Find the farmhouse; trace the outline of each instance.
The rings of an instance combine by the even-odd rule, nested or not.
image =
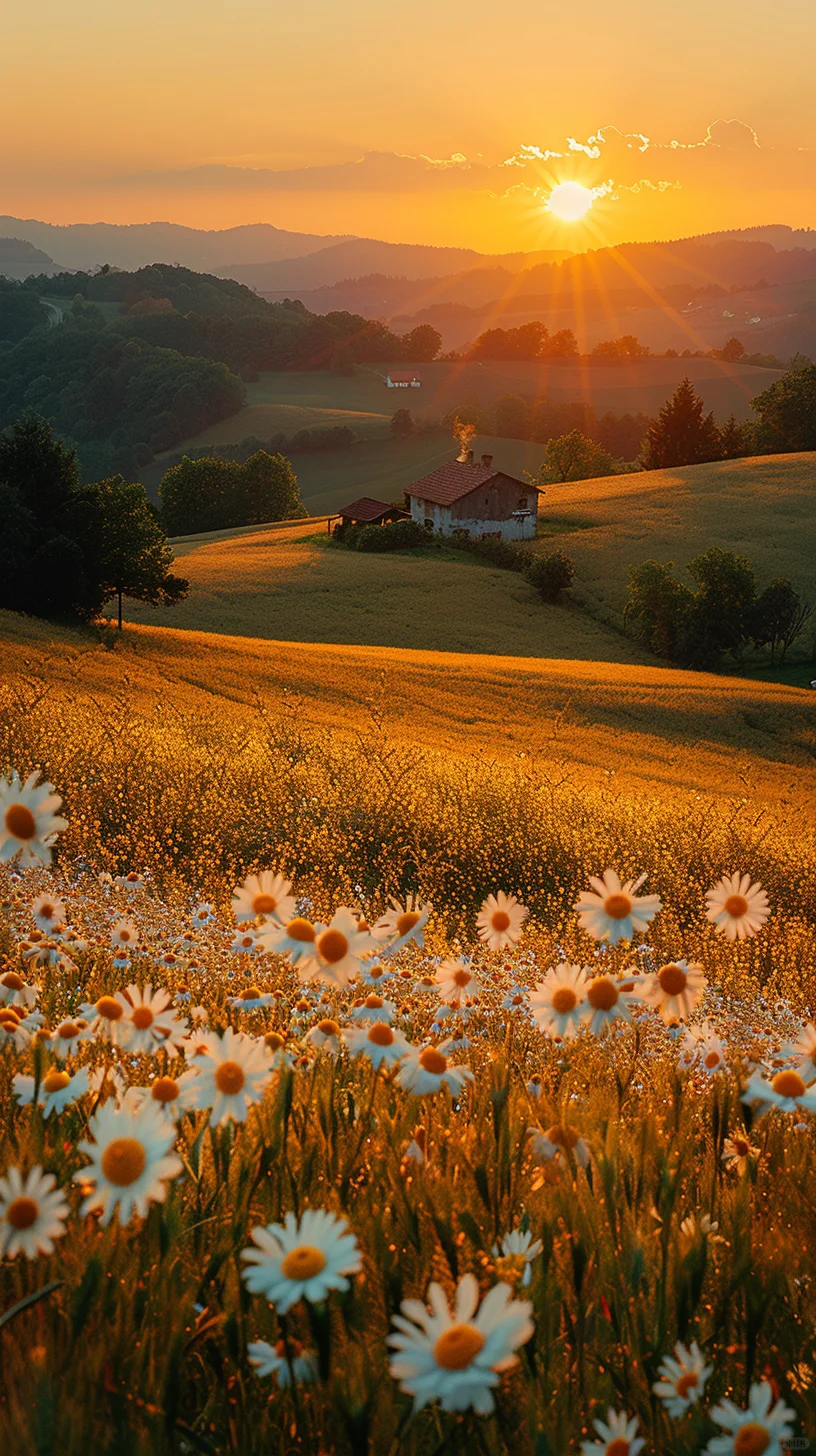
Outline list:
[[[422,383],[420,374],[415,371],[389,371],[386,376],[386,383],[388,388],[420,388]]]
[[[368,497],[361,497],[337,512],[343,526],[362,524],[374,524],[381,525],[407,518],[408,512],[392,504]]]
[[[482,455],[480,464],[474,463],[472,450],[465,456],[445,464],[413,484],[407,491],[412,519],[444,535],[459,531],[477,537],[495,537],[505,540],[529,539],[535,536],[538,488],[496,469],[491,455]]]

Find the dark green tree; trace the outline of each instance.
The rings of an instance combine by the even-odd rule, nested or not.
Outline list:
[[[632,626],[635,635],[655,654],[673,661],[683,661],[685,657],[689,622],[694,602],[694,595],[688,587],[674,576],[674,563],[650,559],[630,569],[628,579],[628,598],[624,614],[625,623]]]
[[[789,579],[777,578],[769,584],[756,600],[751,613],[749,626],[751,638],[757,647],[770,647],[771,663],[775,663],[777,650],[780,665],[784,662],[787,651],[803,630],[813,612],[813,606],[798,595]]]
[[[521,396],[514,394],[504,394],[497,399],[494,408],[494,432],[498,437],[525,440],[530,438],[531,414],[529,403]]]
[[[661,409],[657,419],[647,432],[643,460],[644,469],[671,468],[721,459],[722,450],[719,433],[712,413],[704,414],[704,401],[695,391],[690,379],[686,377],[678,386],[673,396]]]
[[[738,658],[750,636],[750,628],[756,595],[756,583],[753,568],[747,558],[715,546],[693,558],[688,565],[688,573],[697,585],[688,625],[688,641],[687,648],[689,660],[700,666],[715,662],[725,651]]]
[[[749,432],[736,418],[732,412],[719,432],[722,458],[727,459],[738,458],[748,453]]]
[[[189,582],[171,572],[174,553],[140,483],[127,483],[121,475],[98,482],[78,487],[73,494],[71,513],[75,526],[73,534],[84,542],[88,570],[97,586],[102,602],[116,597],[118,605],[118,626],[121,631],[123,615],[122,603],[125,596],[154,605],[173,605],[187,594]]]
[[[589,439],[576,429],[564,435],[548,440],[545,451],[545,460],[535,478],[535,483],[541,485],[588,479],[615,474],[617,464],[605,449],[595,441]]]
[[[554,603],[558,601],[563,591],[569,588],[574,577],[575,569],[572,560],[559,548],[546,555],[534,557],[527,568],[526,573],[527,578],[545,602]]]
[[[759,417],[758,431],[760,447],[769,452],[810,451],[816,449],[816,366],[808,361],[797,359],[794,366],[780,379],[771,384],[768,389],[751,401],[751,406]]]

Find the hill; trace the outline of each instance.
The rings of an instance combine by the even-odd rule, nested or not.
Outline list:
[[[626,595],[626,577],[628,566],[650,558],[673,561],[681,568],[696,554],[714,544],[750,557],[762,586],[775,576],[789,576],[797,590],[811,601],[816,600],[816,565],[814,561],[812,525],[816,503],[816,454],[796,454],[732,460],[549,487],[543,506],[542,530],[537,549],[550,549],[554,533],[576,564],[578,595],[605,620],[620,621]]]
[[[141,761],[159,751],[159,738],[180,728],[191,752],[215,753],[218,736],[243,738],[260,705],[266,715],[266,730],[295,742],[300,732],[329,730],[336,742],[367,742],[380,761],[389,740],[412,749],[416,773],[427,772],[430,760],[469,762],[477,777],[489,776],[493,764],[519,765],[558,794],[560,785],[595,787],[610,805],[644,793],[652,803],[672,802],[674,814],[700,813],[701,800],[728,799],[736,821],[747,805],[750,818],[761,804],[802,832],[816,791],[816,747],[811,694],[782,686],[637,664],[482,655],[235,637],[130,624],[116,642],[105,646],[75,632],[0,612],[0,629],[7,693],[24,705],[47,683],[51,721],[64,722],[66,744],[85,716],[117,718],[117,742],[134,733]]]

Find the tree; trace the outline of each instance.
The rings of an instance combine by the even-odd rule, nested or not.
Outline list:
[[[722,459],[731,459],[740,457],[747,453],[747,446],[749,442],[749,433],[743,425],[737,421],[735,415],[731,413],[720,431],[720,442]]]
[[[563,591],[570,587],[575,573],[574,564],[560,548],[547,555],[534,557],[526,571],[527,578],[538,592],[544,601],[554,603],[558,601]]]
[[[494,430],[497,437],[525,440],[529,438],[531,422],[530,406],[522,396],[511,394],[504,394],[497,399],[494,408]]]
[[[414,422],[410,412],[406,407],[395,410],[390,423],[390,432],[393,439],[401,441],[410,438],[414,432]]]
[[[85,541],[90,568],[103,601],[115,596],[118,600],[118,627],[122,629],[122,601],[124,595],[149,604],[173,605],[187,594],[189,583],[171,572],[174,554],[140,484],[126,482],[121,475],[76,489],[71,505],[72,513]]]
[[[704,401],[695,391],[689,378],[685,377],[670,400],[661,409],[657,419],[647,432],[643,464],[646,469],[670,468],[721,459],[720,437],[712,413],[704,415]]]
[[[760,446],[767,451],[810,451],[816,449],[816,365],[798,360],[782,378],[775,381],[761,394],[751,401],[751,407],[759,417]]]
[[[603,341],[595,345],[592,351],[593,358],[616,358],[635,359],[649,356],[651,352],[648,346],[641,344],[635,335],[625,335],[615,339]]]
[[[596,442],[589,439],[576,429],[566,434],[548,441],[545,451],[545,460],[534,479],[536,484],[574,481],[610,475],[616,473],[616,463],[606,450]]]
[[[14,489],[39,526],[52,529],[61,517],[71,493],[79,482],[76,452],[57,439],[47,421],[33,413],[26,413],[6,432],[0,436],[0,480]]]
[[[775,663],[776,650],[781,648],[779,660],[780,665],[784,662],[787,651],[803,630],[813,612],[813,607],[796,593],[789,579],[777,578],[769,584],[755,602],[750,618],[750,636],[757,647],[771,647],[771,665]]]
[[[702,665],[716,661],[725,650],[737,659],[748,639],[756,595],[756,582],[751,563],[744,557],[716,546],[690,560],[687,571],[698,586],[689,620],[688,654],[691,661]]]
[[[305,516],[307,512],[301,500],[296,476],[288,459],[279,453],[273,455],[259,449],[244,463],[210,457],[193,460],[186,456],[166,472],[159,486],[162,520],[169,536],[223,529],[237,525],[256,524]]]
[[[690,589],[673,575],[674,563],[651,559],[629,569],[628,582],[628,598],[624,613],[624,623],[633,625],[635,634],[652,652],[671,661],[683,661],[685,654],[689,620],[695,598]]]
[[[732,335],[726,342],[722,349],[712,351],[715,357],[727,362],[735,362],[746,356],[746,351],[745,347],[739,339]]]
[[[442,345],[442,335],[431,325],[426,323],[417,326],[408,333],[402,336],[400,343],[400,357],[407,362],[417,363],[430,362],[436,358]]]

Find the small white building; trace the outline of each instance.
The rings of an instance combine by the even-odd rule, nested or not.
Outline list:
[[[443,535],[461,532],[476,537],[492,537],[508,541],[532,539],[536,532],[539,488],[496,469],[491,455],[482,455],[480,464],[474,463],[470,450],[467,457],[449,462],[410,486],[407,492],[412,519]]]
[[[415,389],[420,388],[422,383],[420,374],[415,371],[389,371],[386,376],[386,383],[388,388],[411,388]]]

